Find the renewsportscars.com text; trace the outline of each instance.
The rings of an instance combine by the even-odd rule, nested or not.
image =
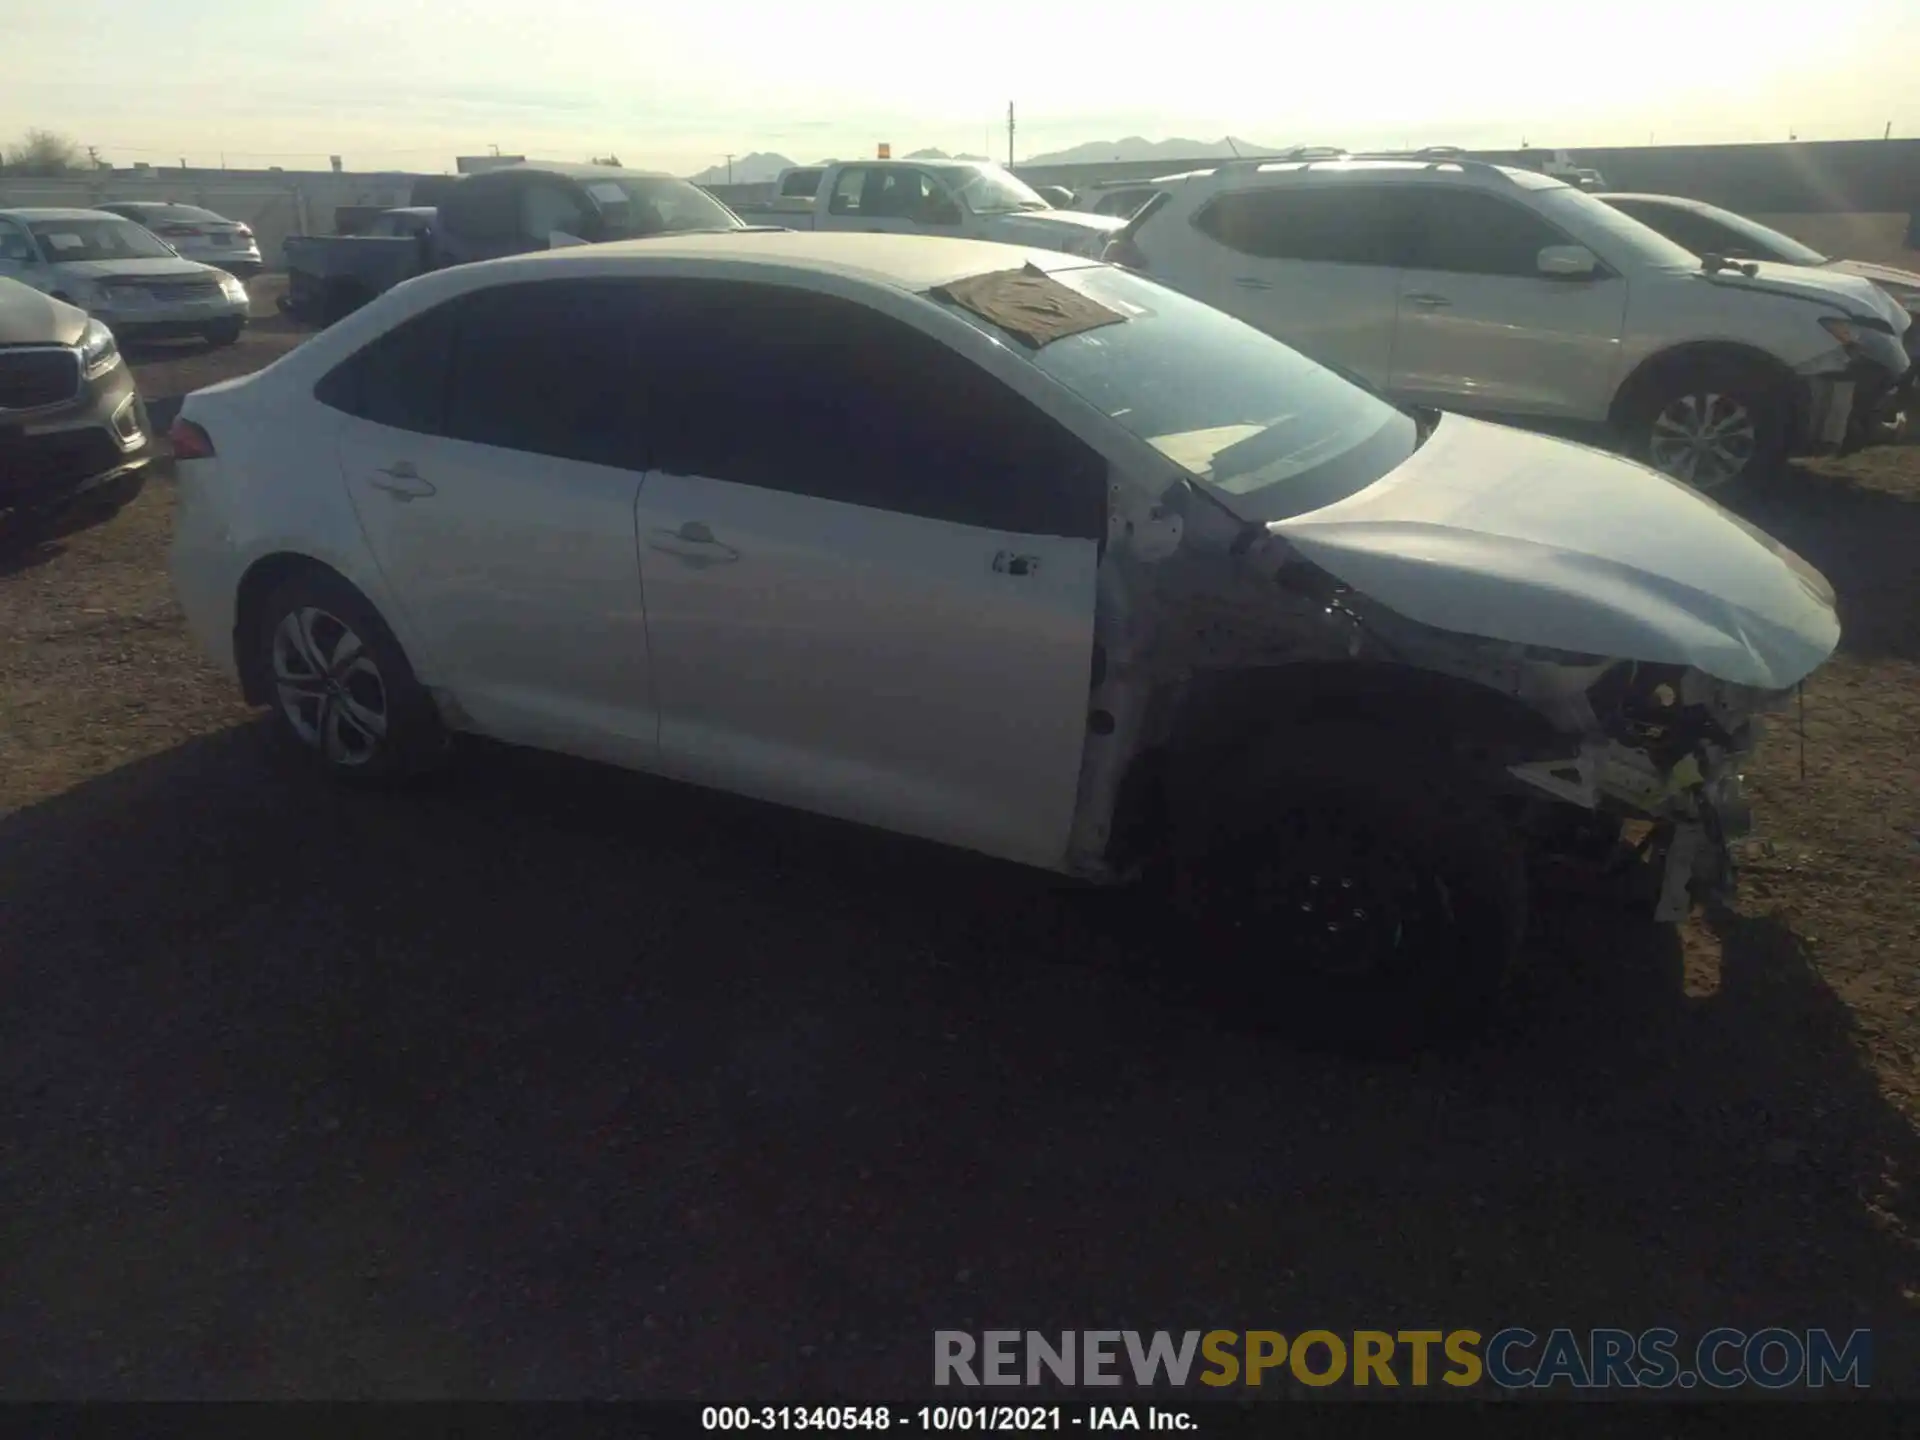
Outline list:
[[[1156,1386],[1257,1387],[1271,1385],[1386,1387],[1469,1387],[1598,1389],[1868,1387],[1872,1373],[1870,1331],[1715,1328],[1687,1341],[1672,1328],[1533,1331],[1509,1326],[1489,1333],[1469,1329],[1249,1331],[935,1331],[934,1382],[941,1386]]]

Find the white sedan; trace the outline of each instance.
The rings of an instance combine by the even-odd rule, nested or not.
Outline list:
[[[1742,820],[1737,768],[1758,712],[1779,703],[1838,643],[1831,591],[1791,552],[1647,467],[1531,434],[1390,404],[1238,321],[1126,271],[1051,252],[924,237],[744,232],[583,247],[447,269],[407,282],[259,373],[190,395],[173,432],[180,492],[173,575],[192,630],[297,753],[339,778],[388,779],[434,763],[460,730],[678,777],[1102,882],[1170,869],[1202,919],[1260,951],[1291,1015],[1372,1041],[1401,1040],[1470,1019],[1511,970],[1525,923],[1529,853],[1582,847],[1632,816],[1654,821],[1662,916],[1729,880],[1725,845]]]

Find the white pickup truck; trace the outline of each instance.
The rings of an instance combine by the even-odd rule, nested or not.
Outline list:
[[[1097,258],[1125,222],[1117,217],[1057,209],[1011,173],[989,162],[876,160],[835,164],[824,168],[810,213],[782,212],[775,223],[794,229],[930,234],[985,239]]]

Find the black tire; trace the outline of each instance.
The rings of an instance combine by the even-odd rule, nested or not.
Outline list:
[[[1265,1008],[1261,1019],[1306,1040],[1370,1054],[1394,1054],[1467,1040],[1480,1029],[1520,966],[1528,909],[1526,866],[1518,839],[1494,808],[1486,781],[1467,775],[1445,754],[1411,751],[1405,735],[1350,726],[1291,730],[1283,743],[1240,767],[1230,809],[1179,840],[1179,892],[1225,965],[1222,979]]]
[[[238,341],[244,329],[244,319],[235,318],[209,325],[202,330],[202,337],[209,346],[219,348],[231,345]]]
[[[1672,365],[1642,380],[1621,414],[1623,437],[1629,454],[1712,497],[1724,495],[1752,477],[1776,472],[1786,459],[1790,398],[1783,383],[1757,366],[1729,359],[1708,359]],[[1728,426],[1718,449],[1685,445],[1681,433],[1688,425]],[[1718,460],[1720,452],[1735,456],[1741,463],[1731,467]],[[1690,448],[1696,457],[1691,471],[1682,457]]]
[[[345,318],[370,301],[373,295],[363,286],[352,282],[333,282],[328,284],[323,292],[318,319],[322,326],[330,326]]]
[[[294,573],[275,587],[255,616],[246,660],[271,706],[275,737],[285,755],[334,779],[354,784],[380,784],[408,780],[435,769],[447,755],[448,737],[431,696],[421,687],[401,646],[374,607],[346,580],[317,566]]]

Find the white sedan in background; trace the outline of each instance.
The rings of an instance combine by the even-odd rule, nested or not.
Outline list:
[[[1535,435],[1389,404],[1237,320],[1125,271],[1052,252],[926,237],[739,232],[582,247],[452,268],[410,280],[259,373],[192,394],[172,432],[181,490],[172,571],[190,627],[296,754],[341,779],[389,779],[435,763],[459,730],[690,780],[1101,882],[1171,871],[1210,943],[1259,956],[1284,1015],[1370,1043],[1402,1042],[1470,1021],[1511,971],[1525,924],[1529,854],[1582,845],[1630,815],[1654,821],[1663,917],[1727,882],[1726,843],[1742,820],[1737,766],[1755,727],[1837,644],[1832,592],[1792,553],[1647,467]]]

